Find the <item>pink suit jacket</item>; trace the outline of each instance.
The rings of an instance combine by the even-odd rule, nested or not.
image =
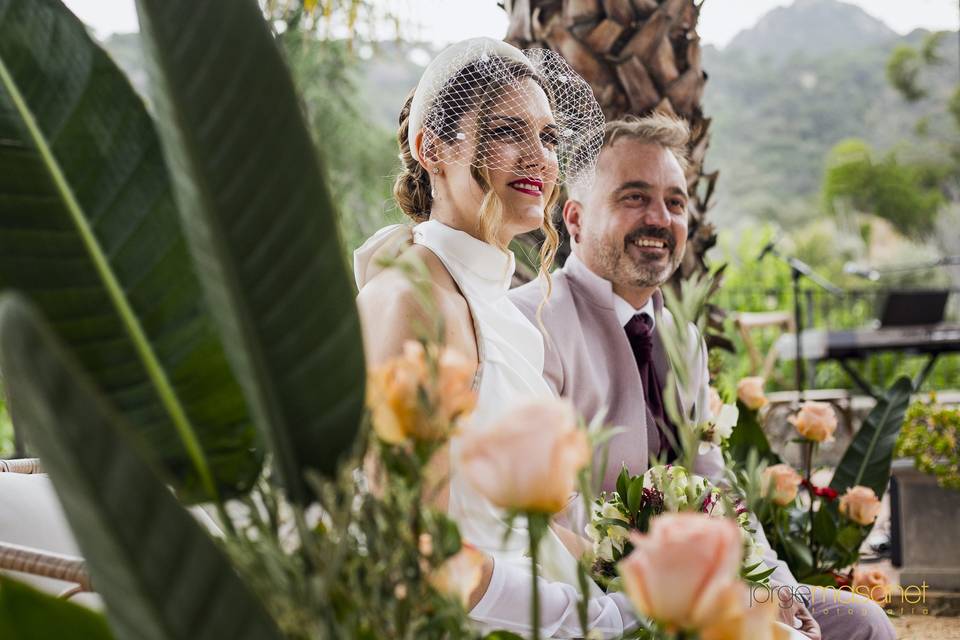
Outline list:
[[[631,474],[641,474],[648,468],[650,457],[649,443],[656,437],[656,425],[647,425],[645,401],[640,377],[631,347],[616,314],[611,283],[590,271],[575,255],[571,255],[563,268],[552,273],[552,292],[542,311],[543,328],[538,323],[537,310],[544,297],[546,285],[543,277],[512,290],[509,298],[543,332],[545,347],[544,376],[558,395],[569,398],[587,421],[602,413],[604,424],[624,428],[608,442],[609,455],[602,485],[603,490],[612,490],[622,465],[626,465]],[[698,423],[705,419],[709,410],[707,359],[706,347],[696,328],[690,325],[691,352],[697,354],[688,365],[693,377],[685,389],[675,389],[681,408]],[[662,295],[658,290],[653,297],[658,324],[654,342],[653,357],[659,380],[666,385],[669,364],[659,335],[660,323],[673,323],[672,314],[664,308]],[[710,451],[698,457],[695,472],[718,481],[723,471],[723,457],[718,447],[711,447]]]

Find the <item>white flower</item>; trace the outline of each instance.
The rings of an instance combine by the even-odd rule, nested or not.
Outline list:
[[[598,559],[610,562],[614,562],[613,546],[611,538],[606,538],[596,544],[594,550]]]
[[[739,411],[736,405],[730,404],[725,404],[721,409],[718,416],[714,418],[714,436],[715,444],[720,444],[721,441],[728,439],[737,423],[739,416]]]

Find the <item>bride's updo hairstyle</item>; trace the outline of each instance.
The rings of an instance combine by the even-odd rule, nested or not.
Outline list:
[[[556,186],[547,196],[541,228],[546,239],[540,251],[541,272],[546,273],[551,266],[559,241],[550,213],[559,198],[560,186],[567,176],[593,174],[584,170],[595,165],[603,134],[603,116],[588,84],[574,72],[561,57],[549,50],[537,49],[523,52],[503,42],[487,38],[476,38],[448,47],[429,64],[416,88],[408,97],[399,116],[398,141],[403,168],[394,185],[394,196],[401,209],[417,223],[429,219],[432,202],[430,177],[415,155],[416,137],[423,130],[422,149],[434,144],[445,144],[443,162],[469,166],[473,177],[484,191],[479,213],[479,230],[482,240],[500,247],[499,232],[503,216],[502,202],[490,186],[489,169],[516,170],[489,148],[494,142],[483,125],[485,115],[493,108],[509,100],[516,100],[516,91],[528,78],[544,91],[557,125],[556,153],[559,170]],[[542,154],[540,142],[526,137],[520,142],[524,155]],[[475,140],[472,154],[466,153],[467,146],[457,144],[468,139]]]

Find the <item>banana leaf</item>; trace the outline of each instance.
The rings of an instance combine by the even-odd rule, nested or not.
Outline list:
[[[89,569],[94,587],[104,600],[111,627],[119,639],[154,640],[268,640],[282,637],[272,619],[233,568],[225,555],[167,488],[143,451],[143,439],[114,411],[73,356],[29,303],[18,295],[0,297],[0,362],[15,413],[25,418],[23,424],[50,477]]]
[[[365,373],[355,294],[343,260],[334,206],[290,74],[255,0],[138,0],[137,4],[161,138],[174,179],[176,197],[195,263],[234,369],[271,450],[278,475],[293,500],[302,501],[308,493],[303,472],[309,467],[330,474],[353,444],[363,410]]]
[[[738,400],[737,405],[739,413],[738,422],[727,442],[727,447],[732,458],[741,468],[745,465],[751,450],[755,450],[760,460],[772,465],[782,462],[781,458],[774,452],[765,433],[759,421],[759,412],[749,408]]]
[[[150,442],[150,451],[173,476],[183,499],[197,500],[228,496],[248,488],[260,469],[259,439],[204,302],[200,285],[190,263],[159,141],[145,106],[111,58],[92,41],[82,23],[57,0],[0,0],[0,289],[18,289],[35,303],[111,405]]]
[[[850,487],[860,485],[872,488],[878,497],[882,497],[889,482],[894,448],[914,389],[911,380],[902,376],[887,390],[867,417],[841,458],[831,482],[830,487],[842,495]]]
[[[67,601],[41,592],[8,577],[0,575],[0,637],[19,640],[48,640],[58,638],[76,638],[84,640],[113,640],[107,621],[103,615]]]

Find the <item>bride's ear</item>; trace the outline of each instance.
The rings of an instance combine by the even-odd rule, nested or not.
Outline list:
[[[416,147],[415,152],[415,157],[428,173],[441,161],[439,139],[430,129],[423,127],[416,135],[414,141]]]

